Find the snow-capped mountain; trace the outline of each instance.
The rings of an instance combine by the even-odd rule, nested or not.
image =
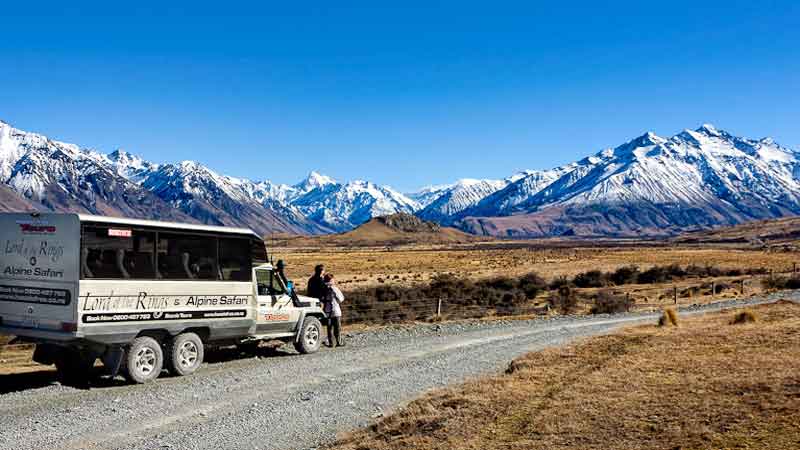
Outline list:
[[[418,198],[422,208],[416,214],[423,219],[447,224],[449,218],[466,209],[473,206],[489,195],[505,187],[510,183],[510,179],[500,180],[461,179],[455,183],[448,185],[426,188],[415,194],[412,198]]]
[[[204,223],[223,225],[231,225],[249,227],[262,234],[285,232],[297,234],[313,233],[317,234],[329,231],[305,218],[299,211],[269,196],[265,189],[266,183],[259,184],[248,180],[221,175],[194,161],[184,161],[178,164],[168,164],[162,165],[142,179],[142,186],[178,209]]]
[[[520,172],[502,180],[463,179],[451,184],[429,187],[409,195],[366,181],[340,182],[316,172],[294,185],[249,180],[222,175],[194,161],[158,165],[121,149],[107,154],[22,131],[0,121],[0,210],[42,209],[251,227],[262,234],[278,232],[313,234],[346,231],[379,216],[403,212],[479,234],[528,237],[562,235],[595,235],[630,236],[671,234],[688,229],[800,214],[800,159],[797,154],[767,138],[758,140],[737,137],[708,125],[664,139],[650,132],[615,148],[603,150],[582,160],[549,170]]]
[[[314,190],[323,189],[327,186],[339,184],[336,180],[328,176],[322,175],[315,171],[311,171],[305,179],[299,183],[291,187],[291,188],[288,192],[288,198],[290,201],[295,199]]]
[[[107,155],[108,161],[118,174],[134,182],[142,182],[149,174],[158,169],[158,165],[145,160],[138,156],[130,153],[121,149],[119,149]]]
[[[796,154],[768,139],[756,140],[736,137],[707,124],[695,130],[687,130],[667,139],[648,133],[618,147],[602,151],[575,163],[554,169],[555,179],[533,182],[526,177],[491,195],[451,219],[457,221],[463,229],[483,234],[533,236],[565,234],[598,235],[616,235],[667,234],[690,228],[734,224],[749,220],[800,214],[800,165]]]
[[[326,177],[325,182],[291,200],[291,204],[296,207],[312,220],[336,231],[345,231],[368,221],[372,218],[401,212],[412,213],[419,208],[419,204],[406,196],[386,186],[380,186],[370,182],[358,180],[340,184]],[[319,175],[312,172],[308,179],[301,184],[297,185],[298,189],[310,185],[309,181]]]
[[[19,130],[0,121],[0,181],[9,188],[0,192],[6,210],[39,208],[49,210],[88,212],[97,214],[200,222],[211,224],[249,227],[262,234],[278,232],[297,234],[317,234],[350,229],[376,216],[416,210],[418,204],[390,188],[369,182],[357,181],[342,184],[331,178],[314,172],[295,186],[236,178],[219,174],[197,162],[187,161],[175,164],[156,164],[121,149],[107,154],[52,140],[44,136]]]
[[[109,215],[123,215],[133,217],[145,217],[172,220],[193,221],[189,217],[176,210],[145,189],[121,176],[108,164],[105,155],[73,145],[51,140],[44,136],[15,129],[4,122],[0,122],[0,180],[27,203],[45,210],[70,211]],[[10,192],[6,191],[6,196],[11,196]]]

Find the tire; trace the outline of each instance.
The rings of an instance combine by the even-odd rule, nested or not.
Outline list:
[[[204,346],[202,341],[198,335],[191,332],[186,332],[175,337],[166,345],[166,357],[165,359],[169,372],[177,376],[185,376],[194,373],[202,364],[204,357]]]
[[[322,326],[319,320],[315,317],[306,317],[303,322],[302,326],[298,332],[300,337],[294,341],[294,346],[297,351],[302,354],[308,354],[317,352],[320,348],[322,333]]]
[[[55,363],[59,380],[64,384],[69,385],[83,385],[87,384],[90,378],[96,357],[94,359],[89,355],[79,351],[67,351],[55,359]]]
[[[154,338],[143,336],[134,339],[127,351],[123,363],[124,364],[123,373],[126,378],[132,382],[140,384],[150,382],[156,379],[160,375],[164,362],[164,355],[160,344]]]

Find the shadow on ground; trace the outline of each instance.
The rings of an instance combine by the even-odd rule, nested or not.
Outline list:
[[[37,389],[59,384],[63,384],[53,366],[42,365],[40,370],[20,373],[0,375],[0,395],[15,392]],[[245,350],[234,347],[228,347],[209,349],[206,354],[204,368],[212,367],[217,365],[239,360],[244,360],[252,358],[269,358],[291,356],[296,354],[277,345],[263,345],[257,348],[253,347]],[[68,386],[78,389],[88,389],[118,387],[129,384],[120,374],[112,378],[99,364],[85,381],[78,383],[69,383]],[[164,371],[159,379],[171,379],[175,377]],[[197,375],[202,376],[203,367]]]

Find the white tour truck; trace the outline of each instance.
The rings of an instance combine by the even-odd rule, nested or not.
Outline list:
[[[177,376],[193,373],[203,362],[204,348],[210,345],[252,346],[263,340],[291,341],[301,354],[319,350],[323,312],[319,300],[297,296],[282,270],[269,265],[264,241],[249,229],[244,229],[60,213],[0,213],[0,334],[13,335],[19,341],[36,343],[34,361],[55,365],[63,379],[79,382],[86,377],[99,357],[112,375],[120,373],[137,384],[153,380],[165,369]]]

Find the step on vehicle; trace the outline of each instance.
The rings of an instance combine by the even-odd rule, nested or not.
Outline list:
[[[233,345],[252,348],[265,339],[291,342],[300,354],[318,351],[324,314],[318,300],[297,295],[283,272],[269,263],[264,241],[250,229],[244,229],[72,214],[41,213],[1,213],[0,218],[0,334],[13,335],[18,341],[35,343],[34,361],[55,365],[64,382],[85,382],[99,358],[112,376],[120,373],[133,383],[145,383],[157,378],[166,371],[175,376],[189,375],[201,367],[207,347]]]

